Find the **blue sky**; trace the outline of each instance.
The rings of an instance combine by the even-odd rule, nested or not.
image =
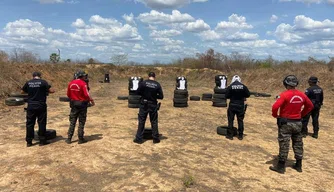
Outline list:
[[[167,62],[180,58],[193,57],[196,53],[203,52],[210,48],[228,55],[233,52],[237,52],[241,54],[250,54],[252,58],[261,59],[272,55],[274,59],[285,60],[293,60],[306,59],[311,56],[321,59],[327,59],[334,56],[334,0],[174,0],[0,0],[0,49],[10,53],[15,48],[23,48],[38,54],[43,59],[47,59],[50,54],[60,49],[62,59],[84,59],[93,58],[103,62],[111,62],[110,58],[118,54],[127,54],[130,61],[149,63],[154,61]]]

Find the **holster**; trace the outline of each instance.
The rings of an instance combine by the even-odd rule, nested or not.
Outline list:
[[[280,128],[282,125],[286,125],[288,121],[288,119],[286,118],[278,117],[277,120],[277,124]]]

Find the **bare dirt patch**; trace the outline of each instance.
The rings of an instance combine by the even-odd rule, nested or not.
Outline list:
[[[137,128],[137,117],[138,109],[127,109],[127,101],[116,100],[118,95],[127,95],[127,81],[114,81],[109,84],[91,83],[92,95],[95,96],[96,106],[89,109],[85,131],[85,135],[89,142],[80,146],[76,142],[76,134],[71,145],[66,144],[64,140],[67,136],[69,107],[67,103],[58,102],[58,96],[65,96],[65,89],[59,91],[48,99],[48,128],[57,130],[58,137],[49,145],[42,147],[36,145],[30,148],[25,148],[25,113],[22,106],[16,107],[2,107],[0,117],[0,191],[7,191],[334,191],[333,183],[334,177],[333,165],[334,159],[333,135],[331,132],[333,127],[334,101],[333,97],[326,97],[324,106],[320,116],[320,133],[318,141],[308,136],[304,141],[305,159],[303,163],[303,173],[299,173],[291,168],[294,162],[293,152],[290,151],[286,174],[282,175],[272,172],[268,168],[275,160],[278,150],[276,121],[271,116],[271,108],[274,98],[259,98],[251,97],[248,101],[249,106],[245,121],[245,137],[243,141],[236,140],[230,141],[216,134],[216,127],[220,125],[227,125],[226,108],[219,108],[211,107],[212,103],[207,101],[189,101],[189,107],[184,109],[173,108],[172,102],[174,82],[170,81],[161,82],[166,96],[162,102],[162,106],[159,114],[159,129],[163,137],[161,143],[154,145],[150,140],[141,145],[134,144],[132,141]],[[212,87],[189,87],[190,95],[200,95],[205,92],[212,92]],[[148,121],[146,127],[150,126]]]

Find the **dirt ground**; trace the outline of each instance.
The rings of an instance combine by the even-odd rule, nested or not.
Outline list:
[[[245,138],[241,141],[235,138],[232,142],[216,133],[216,126],[227,125],[226,108],[219,108],[211,107],[212,103],[207,101],[189,101],[189,108],[173,108],[172,102],[174,82],[161,82],[165,95],[159,115],[159,129],[162,136],[162,142],[154,145],[150,139],[140,146],[132,142],[137,128],[137,117],[138,109],[131,109],[127,107],[127,101],[117,100],[117,96],[127,95],[127,80],[103,84],[91,84],[92,94],[96,101],[96,106],[89,108],[88,117],[85,129],[85,135],[89,142],[81,145],[77,145],[77,134],[74,135],[74,142],[69,145],[64,142],[67,135],[69,108],[68,103],[58,102],[59,96],[65,96],[65,88],[48,97],[48,128],[56,130],[58,137],[49,145],[41,147],[37,144],[26,149],[25,134],[25,117],[24,106],[13,107],[1,106],[0,121],[0,191],[186,191],[311,191],[324,192],[334,191],[334,137],[331,132],[334,126],[334,97],[328,98],[334,93],[327,93],[320,117],[320,128],[319,139],[314,139],[310,136],[304,139],[304,150],[303,173],[299,173],[291,168],[294,162],[293,150],[289,152],[286,174],[282,175],[269,170],[269,166],[276,162],[275,157],[278,153],[277,133],[276,120],[271,117],[271,106],[274,101],[274,97],[268,98],[250,97],[248,101],[249,106],[245,117]],[[189,95],[200,95],[207,92],[212,92],[213,87],[198,87],[189,87]],[[150,127],[149,120],[145,126]]]

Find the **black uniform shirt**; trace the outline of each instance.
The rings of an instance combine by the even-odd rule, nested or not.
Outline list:
[[[226,96],[227,99],[230,99],[230,102],[235,104],[239,104],[243,105],[244,103],[245,98],[246,98],[250,97],[250,93],[247,87],[240,82],[239,81],[235,81],[227,87]]]
[[[33,79],[25,83],[22,89],[24,92],[28,93],[28,104],[41,104],[46,103],[46,100],[48,92],[51,87],[45,80],[39,79]]]
[[[152,80],[146,80],[144,81],[139,83],[139,86],[137,90],[137,93],[143,97],[141,98],[152,102],[157,102],[157,99],[163,99],[163,93],[161,85],[156,81]]]
[[[322,88],[317,85],[315,85],[310,87],[309,88],[305,90],[307,91],[305,93],[315,106],[313,107],[320,107],[323,103],[323,92]]]

